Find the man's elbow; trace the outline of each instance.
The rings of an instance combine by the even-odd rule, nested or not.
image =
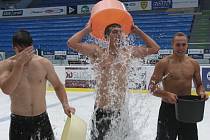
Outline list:
[[[69,48],[73,48],[74,44],[72,40],[70,39],[72,38],[68,39],[67,44],[67,45]]]
[[[2,87],[1,89],[4,94],[9,95],[13,92],[11,89],[6,88]]]
[[[158,46],[157,44],[154,50],[154,54],[157,54],[159,52],[160,48],[159,44]]]
[[[158,54],[158,53],[160,49],[160,47],[156,46],[158,47],[151,48],[148,52],[147,50],[147,55]]]
[[[67,45],[69,48],[76,49],[76,47],[77,47],[79,42],[78,42],[73,38],[69,38],[67,42]]]
[[[63,85],[64,84],[59,83],[61,84],[57,84],[59,85],[54,86],[54,90],[57,91],[64,90],[65,89]]]

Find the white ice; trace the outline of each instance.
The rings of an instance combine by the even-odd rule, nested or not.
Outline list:
[[[66,118],[66,116],[63,111],[60,103],[55,94],[56,93],[48,93],[46,98],[47,102],[47,111],[49,115],[50,119],[56,138],[56,140],[60,140],[60,139]],[[76,115],[83,119],[89,124],[90,120],[93,110],[95,95],[94,93],[68,93],[68,95],[71,105],[75,107],[76,109]],[[141,138],[142,136],[142,140],[155,140],[156,130],[156,128],[158,113],[160,103],[160,99],[156,97],[150,96],[146,98],[146,104],[144,107],[151,111],[148,119],[146,127],[140,137]],[[8,140],[8,136],[10,120],[10,101],[9,97],[1,93],[0,94],[0,140]],[[200,140],[209,140],[210,138],[210,101],[206,102],[205,110],[204,119],[202,122],[198,123],[199,139]],[[143,96],[139,94],[135,95],[135,100],[140,101],[141,101],[142,97]],[[138,105],[135,110],[139,111],[139,109]]]

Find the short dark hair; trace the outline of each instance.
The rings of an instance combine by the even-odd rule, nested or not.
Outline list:
[[[172,40],[172,45],[174,42],[174,40],[176,36],[182,36],[186,37],[187,41],[188,39],[188,37],[186,36],[187,35],[182,32],[177,32],[174,36]]]
[[[121,25],[116,23],[112,23],[114,24],[111,24],[106,27],[104,32],[105,38],[110,35],[112,29],[116,27],[121,28]]]
[[[32,38],[29,32],[23,29],[20,30],[14,33],[13,38],[13,47],[17,46],[18,45],[23,48],[25,48],[31,46],[33,42]]]

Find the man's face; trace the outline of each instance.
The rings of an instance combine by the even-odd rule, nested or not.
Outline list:
[[[117,43],[120,42],[122,35],[122,29],[119,27],[114,27],[113,29],[112,27],[109,37],[110,37],[110,41],[113,41]]]
[[[179,56],[181,56],[185,55],[186,51],[187,51],[188,45],[187,38],[184,36],[176,36],[174,39],[173,45],[173,49],[174,53],[175,54]]]

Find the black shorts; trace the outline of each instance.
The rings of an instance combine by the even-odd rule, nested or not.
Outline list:
[[[21,116],[13,114],[11,114],[11,119],[9,135],[9,139],[12,140],[55,140],[53,132],[49,119],[48,114],[45,112],[41,114],[37,116]]]
[[[112,119],[118,119],[119,115],[120,115],[120,111],[115,111],[102,109],[100,108],[96,108],[94,114],[93,120],[92,121],[91,136],[91,140],[104,140],[104,138],[109,130],[110,130],[111,122],[112,124]]]
[[[156,140],[176,140],[176,139],[178,135],[178,140],[198,140],[197,128],[197,124],[195,123],[186,123],[176,120],[175,111],[175,105],[173,104],[169,104],[162,101],[161,106],[159,112],[158,124],[157,129],[157,135]]]

